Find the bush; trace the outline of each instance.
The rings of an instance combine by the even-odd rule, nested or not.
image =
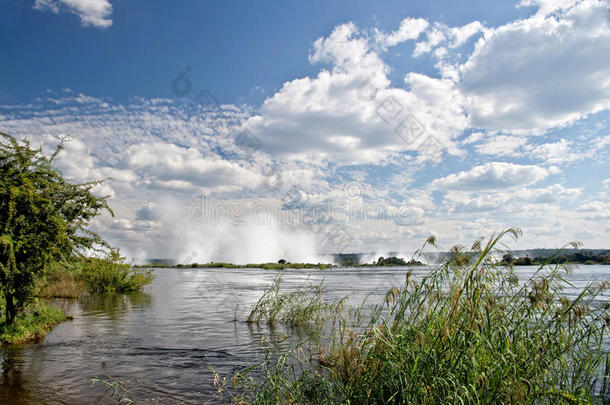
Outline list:
[[[94,293],[109,293],[113,292],[122,293],[127,293],[140,290],[144,285],[149,284],[152,280],[152,274],[151,270],[141,269],[136,269],[125,262],[115,250],[106,258],[91,258],[83,259],[82,270],[81,276],[90,291]]]
[[[86,292],[93,293],[127,293],[137,291],[152,281],[152,269],[138,269],[127,264],[117,251],[111,251],[106,258],[97,258],[75,257],[68,261],[62,262],[56,262],[49,266],[47,272],[47,283],[42,289],[41,296],[52,297],[65,297],[74,298],[82,295]]]
[[[77,274],[67,271],[54,269],[47,277],[47,284],[42,287],[42,291],[40,295],[47,298],[78,298],[84,295],[87,291],[87,286],[84,280],[80,279]],[[56,267],[57,265],[52,266]]]

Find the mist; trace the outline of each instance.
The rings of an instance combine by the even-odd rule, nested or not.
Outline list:
[[[310,230],[290,224],[284,224],[272,215],[265,216],[264,222],[249,215],[236,217],[216,215],[212,218],[194,218],[184,201],[176,198],[166,197],[150,208],[150,219],[154,220],[157,229],[150,241],[142,245],[143,249],[125,249],[126,253],[139,263],[143,263],[152,259],[169,259],[176,263],[194,263],[227,262],[238,264],[273,262],[283,259],[292,262],[303,262],[316,263],[325,261],[319,253],[322,242],[321,237]]]

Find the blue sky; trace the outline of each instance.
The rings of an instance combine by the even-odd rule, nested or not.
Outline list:
[[[178,2],[90,0],[8,1],[0,4],[0,76],[0,130],[51,149],[61,136],[70,137],[60,167],[68,177],[78,180],[110,178],[97,192],[109,194],[117,216],[99,218],[91,226],[137,261],[153,256],[178,259],[250,261],[279,259],[314,260],[319,253],[338,251],[411,252],[430,234],[438,235],[445,249],[456,243],[465,244],[508,226],[521,226],[525,235],[514,247],[556,247],[577,239],[589,247],[609,247],[610,175],[608,160],[610,149],[610,38],[608,1],[589,0],[544,0],[411,3],[395,1],[271,2]],[[210,219],[200,214],[203,206],[212,209]]]
[[[484,1],[471,2],[466,8],[445,1],[429,4],[409,4],[403,1],[384,2],[382,6],[376,1],[290,2],[236,2],[232,4],[204,1],[184,1],[178,5],[170,2],[130,1],[112,1],[111,26],[105,29],[83,28],[78,17],[64,6],[58,14],[36,10],[33,1],[8,0],[1,5],[2,43],[4,55],[0,73],[5,79],[1,87],[2,97],[6,102],[25,101],[39,95],[41,90],[67,88],[96,97],[112,97],[123,102],[131,96],[154,97],[172,97],[167,81],[186,66],[191,66],[193,82],[212,90],[223,103],[247,103],[252,90],[259,86],[269,93],[293,78],[316,73],[318,68],[308,63],[307,56],[314,40],[329,33],[338,23],[350,21],[365,27],[393,27],[398,25],[404,16],[415,15],[452,25],[462,25],[475,19],[496,24],[527,14],[525,10],[516,9],[511,2],[499,3],[492,8]],[[429,71],[424,64],[410,63],[404,65]]]

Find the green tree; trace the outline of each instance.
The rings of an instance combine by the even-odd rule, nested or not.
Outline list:
[[[510,253],[505,253],[502,257],[502,259],[501,264],[510,265],[512,266],[515,262],[515,260],[512,254]]]
[[[68,183],[53,165],[55,159],[62,148],[62,142],[51,156],[45,156],[40,149],[33,149],[27,141],[20,142],[11,136],[0,132],[0,290],[5,300],[5,318],[8,325],[12,324],[20,311],[24,309],[33,296],[35,283],[47,264],[51,261],[90,249],[98,250],[108,246],[99,236],[87,229],[90,220],[105,210],[113,214],[107,203],[107,197],[97,197],[91,191],[100,181],[75,184]]]

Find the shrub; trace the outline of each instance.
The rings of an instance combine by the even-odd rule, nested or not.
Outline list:
[[[128,264],[124,263],[124,259],[119,255],[118,251],[113,251],[105,258],[89,258],[81,259],[82,271],[81,276],[90,291],[96,293],[108,293],[112,292],[125,293],[136,291],[152,281],[152,274],[151,270],[143,269],[136,269]]]
[[[47,280],[40,295],[48,297],[63,297],[74,298],[82,295],[86,292],[93,293],[127,293],[137,291],[152,281],[152,270],[135,268],[126,263],[117,251],[113,250],[105,258],[74,257],[67,261],[52,263],[47,269]]]

